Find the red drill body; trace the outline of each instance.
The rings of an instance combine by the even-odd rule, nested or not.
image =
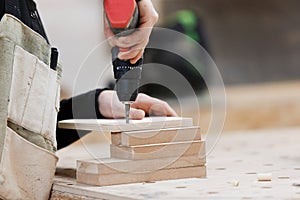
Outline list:
[[[107,20],[110,26],[110,27],[114,34],[126,33],[126,31],[129,31],[133,29],[137,28],[139,15],[138,14],[138,8],[137,4],[135,0],[104,0],[104,7],[106,15]],[[127,33],[128,36],[131,33]]]

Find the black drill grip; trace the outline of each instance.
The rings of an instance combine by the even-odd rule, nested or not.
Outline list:
[[[130,60],[121,60],[118,58],[119,48],[117,47],[113,47],[112,50],[112,59],[114,74],[114,78],[117,79],[117,80],[122,78],[128,71],[135,69],[138,69],[133,71],[137,72],[135,73],[131,73],[127,75],[126,74],[126,79],[141,79],[141,75],[143,60],[142,58],[138,60],[135,64],[131,64]]]
[[[114,76],[116,80],[116,89],[119,100],[123,102],[133,102],[136,100],[138,93],[138,89],[141,77],[142,70],[143,58],[139,59],[135,64],[131,64],[129,60],[120,60],[118,57],[119,49],[118,47],[114,47],[113,49],[112,47],[112,60],[113,66]]]

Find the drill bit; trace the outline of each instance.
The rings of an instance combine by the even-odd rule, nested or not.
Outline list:
[[[130,107],[130,103],[125,103],[125,112],[126,124],[129,124],[129,117]]]

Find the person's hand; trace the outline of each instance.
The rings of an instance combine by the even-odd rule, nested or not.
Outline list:
[[[143,119],[146,114],[150,116],[177,116],[176,112],[164,101],[149,96],[145,94],[140,93],[137,98],[135,102],[131,104],[130,114],[130,118],[136,120]],[[98,100],[99,110],[102,115],[106,118],[125,118],[125,110],[124,105],[119,101],[115,91],[108,90],[100,93]]]
[[[138,2],[140,14],[139,28],[132,34],[125,37],[116,37],[110,29],[106,17],[104,17],[104,30],[105,34],[108,39],[111,46],[118,46],[118,47],[126,50],[119,53],[118,58],[122,60],[129,60],[133,64],[137,62],[142,56],[145,48],[149,41],[150,33],[151,35],[152,28],[158,19],[158,15],[152,4],[151,0],[142,0]]]

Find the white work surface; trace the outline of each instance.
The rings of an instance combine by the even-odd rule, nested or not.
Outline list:
[[[157,182],[153,183],[143,183],[113,186],[99,187],[77,184],[74,178],[67,177],[67,174],[74,174],[75,160],[92,157],[85,151],[87,149],[101,157],[107,157],[109,154],[109,144],[98,144],[88,145],[86,149],[83,145],[79,145],[69,148],[64,149],[58,153],[60,160],[58,166],[63,169],[57,176],[53,188],[52,195],[52,199],[300,199],[300,186],[293,186],[294,183],[300,183],[300,128],[293,128],[289,129],[268,130],[252,131],[246,131],[231,133],[223,133],[218,143],[212,152],[208,155],[207,159],[208,179],[187,179]],[[257,182],[257,173],[272,173],[272,182]],[[233,183],[239,183],[237,186]]]

